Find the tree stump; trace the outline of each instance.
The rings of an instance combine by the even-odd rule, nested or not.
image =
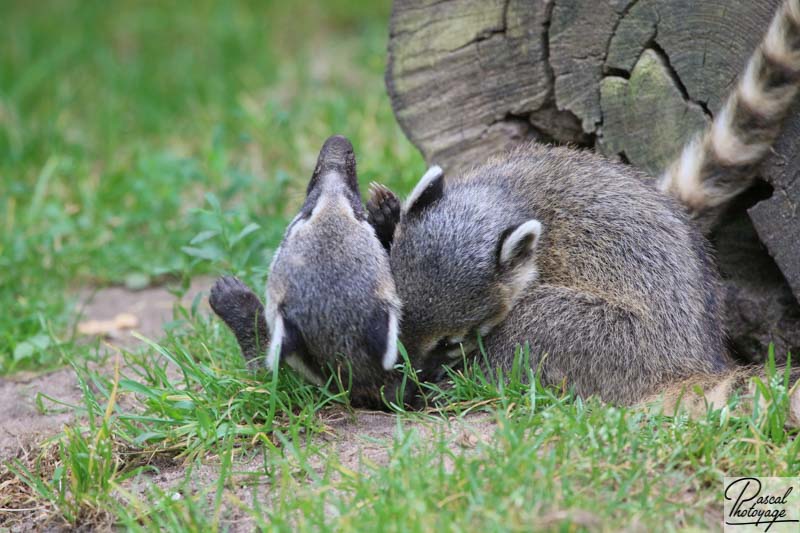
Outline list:
[[[532,140],[591,148],[611,158],[621,159],[656,176],[679,151],[682,145],[713,118],[762,35],[781,0],[422,0],[395,0],[392,11],[386,84],[396,116],[407,136],[428,160],[453,173],[519,143]],[[727,290],[728,326],[735,353],[749,361],[762,361],[770,341],[776,344],[776,354],[800,353],[800,178],[800,104],[760,172],[764,182],[747,193],[727,212],[712,236]]]

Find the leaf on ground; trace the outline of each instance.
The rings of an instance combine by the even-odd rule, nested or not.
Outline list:
[[[127,289],[134,291],[142,290],[146,288],[150,285],[151,281],[150,277],[146,274],[142,273],[131,273],[126,276],[124,282]]]
[[[90,320],[84,321],[78,324],[78,332],[83,335],[104,336],[115,334],[123,330],[132,329],[139,325],[139,320],[135,315],[128,313],[120,313],[110,320]]]

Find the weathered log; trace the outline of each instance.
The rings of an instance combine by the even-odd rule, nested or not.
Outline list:
[[[590,147],[608,156],[623,159],[655,176],[679,151],[684,142],[711,120],[762,36],[779,0],[470,0],[395,0],[392,14],[386,82],[395,113],[406,134],[430,163],[437,163],[452,172],[516,144],[533,139]],[[778,354],[800,350],[800,200],[800,104],[761,173],[771,187],[759,187],[733,206],[713,235],[728,290],[729,324],[733,344],[745,358],[760,360],[769,342],[775,342]]]

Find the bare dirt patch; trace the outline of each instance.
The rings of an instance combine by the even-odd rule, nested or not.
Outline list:
[[[385,466],[389,463],[398,426],[398,415],[372,411],[346,411],[338,406],[319,413],[326,429],[313,439],[315,445],[320,446],[320,452],[309,459],[310,465],[321,477],[328,457],[333,456],[342,470],[369,474],[369,469]],[[232,482],[226,485],[220,517],[220,528],[236,533],[255,530],[256,526],[252,517],[229,503],[233,501],[251,502],[257,500],[266,508],[272,508],[278,495],[273,492],[271,476],[265,475],[262,457],[256,453],[234,459],[232,469],[240,474],[232,476]],[[477,453],[479,442],[487,443],[497,427],[495,416],[483,412],[461,418],[423,417],[401,418],[402,431],[415,431],[422,442],[438,442],[440,438],[454,454]],[[220,466],[218,457],[207,457],[201,463],[189,466],[180,461],[167,458],[156,462],[158,471],[126,484],[125,489],[140,495],[144,493],[145,482],[152,482],[176,499],[186,498],[206,491],[211,506],[214,493],[208,495],[209,488],[215,487],[219,479]],[[191,468],[189,485],[182,484],[187,475],[187,468]],[[339,478],[336,474],[330,480],[335,483]],[[261,473],[255,477],[242,473]]]
[[[39,454],[40,443],[60,432],[64,425],[74,420],[74,410],[46,402],[44,412],[37,405],[37,395],[41,393],[68,404],[81,404],[82,395],[73,369],[68,367],[45,373],[20,373],[0,381],[0,447],[0,464],[15,457],[27,462]],[[352,471],[363,471],[364,465],[381,466],[388,463],[398,425],[397,415],[367,411],[350,411],[336,405],[318,414],[326,429],[313,439],[321,451],[311,462],[314,469],[322,473],[327,456],[335,455],[339,464]],[[121,314],[134,316],[135,327],[109,328],[105,332],[104,345],[112,354],[121,348],[134,349],[140,341],[132,334],[137,332],[146,337],[156,339],[162,335],[164,324],[173,319],[172,311],[177,299],[165,288],[152,288],[136,291],[113,287],[94,291],[82,291],[80,300],[82,321],[112,322]],[[175,490],[175,498],[188,497],[180,491],[198,492],[216,484],[220,470],[219,457],[204,457],[189,466],[181,458],[153,457],[149,464],[155,468],[142,476],[126,483],[126,490],[143,495],[147,483],[154,483],[164,490]],[[402,420],[403,429],[417,431],[425,440],[441,434],[452,449],[467,453],[481,441],[486,441],[495,429],[494,417],[485,414],[469,416],[466,420],[419,416]],[[29,491],[20,485],[21,496],[29,495],[24,507],[31,507],[30,511],[7,517],[17,526],[35,530],[41,527],[57,530],[63,525],[48,506],[42,508]],[[252,501],[253,495],[268,506],[272,497],[269,476],[243,476],[241,482],[225,488],[227,493],[242,501]],[[250,531],[254,525],[251,518],[238,509],[225,505],[221,522],[232,531]],[[255,473],[263,468],[263,460],[257,452],[234,457],[234,471]],[[182,301],[187,307],[201,291],[207,293],[213,279],[196,279]],[[113,373],[114,356],[100,366],[101,371]],[[178,489],[189,475],[189,488]],[[4,474],[5,483],[19,482]],[[101,519],[95,526],[110,526]],[[211,312],[205,299],[202,305]],[[127,324],[132,320],[126,317],[122,322]]]
[[[73,418],[72,409],[53,407],[48,401],[48,409],[43,413],[36,405],[37,394],[41,393],[69,404],[81,403],[81,394],[73,369],[68,367],[44,373],[22,372],[0,380],[0,440],[0,463],[16,455],[22,447],[54,434]],[[133,349],[140,342],[132,335],[135,331],[149,338],[158,338],[163,330],[163,324],[172,319],[172,310],[177,299],[166,288],[156,287],[133,292],[117,286],[94,291],[84,290],[80,293],[80,312],[84,321],[109,321],[123,314],[135,316],[136,327],[108,331],[103,345],[112,352],[120,348]],[[207,293],[213,281],[209,278],[201,278],[194,281],[182,300],[183,304],[190,305],[195,296],[202,291]],[[109,373],[113,371],[113,361],[107,363]]]

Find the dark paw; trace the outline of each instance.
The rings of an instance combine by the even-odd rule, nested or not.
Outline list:
[[[216,314],[226,322],[230,319],[247,314],[251,311],[263,307],[257,295],[253,291],[237,278],[230,276],[225,276],[217,280],[211,290],[209,298],[209,303]]]
[[[400,218],[401,204],[397,196],[390,190],[384,186],[373,182],[369,189],[370,195],[366,205],[369,223],[373,226],[380,241],[387,250],[390,248],[395,228]]]
[[[264,313],[264,307],[257,295],[238,278],[227,276],[217,280],[211,290],[209,297],[209,303],[212,309],[223,321],[235,335],[245,358],[249,360],[262,356],[268,344],[268,336]]]

